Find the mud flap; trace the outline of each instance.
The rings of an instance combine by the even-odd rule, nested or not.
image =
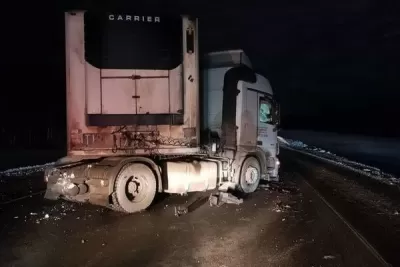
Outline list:
[[[261,180],[269,181],[270,177],[269,178],[269,174],[262,174],[261,176]]]
[[[271,177],[268,177],[267,181],[274,182],[279,182],[280,181],[279,176],[280,175],[273,177],[269,176]]]
[[[97,194],[93,193],[89,195],[89,202],[92,204],[101,206],[108,207],[110,203],[109,200],[109,196],[105,194]]]
[[[220,192],[216,194],[211,194],[209,198],[209,203],[211,207],[213,206],[217,206],[217,207],[221,206],[226,203],[227,204],[234,204],[239,205],[243,203],[243,199],[241,199],[235,196],[230,193],[224,192]]]
[[[57,200],[60,196],[61,195],[57,192],[56,192],[50,188],[47,188],[44,196],[45,199],[53,200]]]

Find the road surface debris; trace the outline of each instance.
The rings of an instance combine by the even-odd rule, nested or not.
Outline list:
[[[175,216],[178,217],[179,217],[188,213],[188,207],[179,206],[175,206]]]
[[[234,204],[239,205],[243,203],[243,199],[241,199],[237,197],[230,193],[224,192],[218,192],[220,193],[212,194],[210,195],[209,200],[210,206],[217,206],[217,207],[221,206],[226,203],[229,204]]]

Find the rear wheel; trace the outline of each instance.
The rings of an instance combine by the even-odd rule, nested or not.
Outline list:
[[[113,202],[115,209],[128,213],[133,213],[138,212],[147,208],[150,206],[155,197],[156,191],[156,180],[153,172],[147,165],[140,163],[135,163],[131,164],[128,164],[123,167],[116,178],[114,186]]]
[[[259,161],[254,157],[248,157],[243,163],[241,169],[239,183],[239,190],[243,192],[244,193],[251,193],[255,191],[258,187],[260,181],[261,175],[261,171]]]

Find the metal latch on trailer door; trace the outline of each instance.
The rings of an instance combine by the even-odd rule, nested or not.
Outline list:
[[[190,54],[194,53],[194,47],[195,41],[194,30],[192,26],[191,26],[186,29],[186,49],[188,54]]]

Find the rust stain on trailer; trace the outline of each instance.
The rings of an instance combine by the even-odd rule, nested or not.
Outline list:
[[[170,70],[100,69],[95,67],[85,60],[84,25],[84,12],[79,12],[74,15],[66,14],[66,41],[67,117],[68,155],[101,155],[134,154],[140,153],[149,154],[165,149],[161,153],[181,154],[190,153],[198,149],[198,94],[198,53],[185,53],[181,64]],[[89,122],[89,116],[94,115],[122,115],[153,115],[178,114],[183,115],[184,124],[171,125],[164,121],[159,125],[145,126],[133,125],[113,126],[91,126]],[[185,80],[188,72],[196,79],[192,83]],[[183,128],[192,128],[188,131],[184,131]],[[186,21],[187,25],[195,22]]]

